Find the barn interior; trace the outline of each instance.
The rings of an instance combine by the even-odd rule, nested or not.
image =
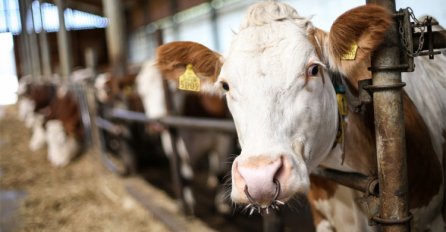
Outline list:
[[[0,84],[0,96],[10,92],[12,97],[0,104],[0,130],[0,184],[1,212],[0,231],[263,231],[314,231],[310,210],[305,196],[298,196],[290,206],[269,215],[250,214],[241,208],[233,207],[227,212],[219,212],[214,203],[220,189],[206,186],[211,167],[207,159],[199,160],[193,164],[194,178],[188,181],[179,175],[178,158],[167,157],[160,144],[160,138],[152,135],[146,124],[144,113],[132,107],[130,97],[105,103],[95,100],[94,81],[100,74],[107,73],[118,81],[138,74],[146,61],[154,58],[157,46],[174,41],[194,41],[205,45],[215,51],[225,54],[246,10],[255,0],[0,0],[0,33],[5,33],[5,44],[11,44],[10,49],[4,47],[6,59],[0,59],[7,68],[0,68],[0,76],[6,84]],[[52,83],[67,83],[80,101],[82,124],[85,136],[83,153],[64,168],[54,168],[47,162],[45,147],[33,152],[27,147],[32,133],[17,117],[20,98],[16,93],[21,81],[27,79],[33,84]],[[315,0],[314,7],[309,7],[309,1],[285,1],[309,10],[300,14],[314,18],[319,27],[328,31],[331,24],[339,13],[364,3],[357,1],[346,1],[341,4]],[[437,19],[445,25],[446,18],[438,0],[429,6],[402,0],[396,3],[400,5],[417,4],[412,7],[418,12],[434,14],[439,11]],[[188,128],[193,127],[235,135],[235,130],[230,126],[215,126],[213,121],[199,120],[188,123]],[[191,188],[196,202],[193,207],[189,206],[182,190],[185,185]],[[72,80],[86,69],[92,78],[81,84]],[[240,149],[235,136],[231,142],[231,154],[238,154]],[[226,176],[219,176],[219,187],[228,189]],[[115,128],[122,128],[132,135],[130,139],[121,132],[114,134]],[[135,92],[134,85],[122,89]],[[220,123],[228,123],[230,119],[226,118]],[[179,133],[174,128],[171,133]]]

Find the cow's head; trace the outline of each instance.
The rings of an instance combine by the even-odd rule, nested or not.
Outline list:
[[[285,4],[271,1],[257,4],[249,9],[239,31],[234,37],[228,54],[223,61],[206,48],[201,55],[195,52],[203,47],[188,42],[167,44],[158,49],[159,66],[172,72],[182,72],[187,64],[192,64],[202,83],[214,82],[216,86],[225,92],[227,101],[235,122],[242,151],[232,164],[232,200],[236,203],[254,203],[264,208],[272,204],[274,200],[285,201],[292,197],[295,193],[304,192],[309,188],[309,173],[325,158],[332,148],[336,135],[338,123],[338,115],[335,91],[328,73],[329,69],[339,71],[351,79],[351,86],[357,86],[353,81],[370,75],[367,70],[370,60],[370,53],[382,42],[385,32],[391,24],[390,15],[382,8],[371,5],[360,7],[347,12],[338,18],[333,25],[330,33],[326,33],[314,27],[308,19],[302,17],[292,8]],[[351,52],[352,45],[359,47],[354,52],[354,58],[343,60],[344,55]],[[276,197],[279,184],[280,192]]]

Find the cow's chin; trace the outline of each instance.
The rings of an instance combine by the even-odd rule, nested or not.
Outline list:
[[[234,162],[231,173],[232,175],[232,183],[231,198],[234,203],[238,205],[245,205],[252,204],[260,206],[262,208],[266,208],[276,203],[285,203],[298,194],[306,194],[310,186],[309,176],[305,162],[294,155],[286,155],[282,153],[282,155],[269,156],[269,155],[259,156],[243,157],[239,156]],[[268,172],[274,173],[269,174]]]

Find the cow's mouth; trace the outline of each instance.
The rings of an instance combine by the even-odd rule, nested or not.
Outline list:
[[[245,206],[244,211],[248,211],[249,209],[249,215],[251,215],[255,212],[257,212],[261,214],[265,214],[263,213],[269,214],[269,209],[278,210],[280,206],[286,204],[282,201],[278,200],[281,190],[280,182],[276,179],[272,179],[276,186],[276,189],[273,197],[269,204],[261,204],[259,203],[255,200],[253,198],[250,194],[247,185],[245,185],[244,192],[249,202],[249,204]]]

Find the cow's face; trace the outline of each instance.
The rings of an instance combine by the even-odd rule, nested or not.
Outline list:
[[[291,15],[297,19],[263,23],[256,19],[254,23],[248,22],[236,36],[233,41],[217,82],[226,90],[226,98],[235,122],[242,151],[232,165],[232,199],[236,202],[249,202],[246,190],[256,202],[265,207],[271,203],[279,183],[281,191],[277,199],[286,200],[297,192],[303,192],[309,188],[309,171],[319,163],[332,147],[337,128],[337,107],[334,89],[327,73],[325,66],[318,56],[315,48],[308,38],[308,31],[313,28],[308,21],[301,18],[295,12]],[[263,8],[267,11],[286,10],[276,5],[273,9]]]
[[[340,16],[331,29],[336,32],[325,33],[313,27],[308,20],[299,16],[295,10],[285,4],[274,2],[266,2],[254,5],[249,9],[245,20],[232,42],[228,55],[224,61],[215,84],[226,91],[226,98],[235,122],[242,152],[235,160],[232,167],[232,185],[231,198],[235,203],[252,204],[265,208],[278,201],[286,201],[296,193],[306,191],[309,187],[309,172],[325,158],[333,146],[338,124],[336,95],[327,71],[329,67],[341,72],[349,78],[353,73],[362,74],[367,71],[370,54],[380,43],[390,23],[389,14],[377,6],[357,8]],[[160,48],[158,55],[162,67],[171,67],[178,64],[199,63],[200,60],[187,55],[193,50],[191,45],[177,43]],[[354,59],[347,61],[340,60],[344,55],[350,52],[351,45],[357,45]],[[173,58],[173,52],[169,54],[165,51],[188,51],[181,53],[183,58]],[[196,73],[204,73],[197,67]]]

